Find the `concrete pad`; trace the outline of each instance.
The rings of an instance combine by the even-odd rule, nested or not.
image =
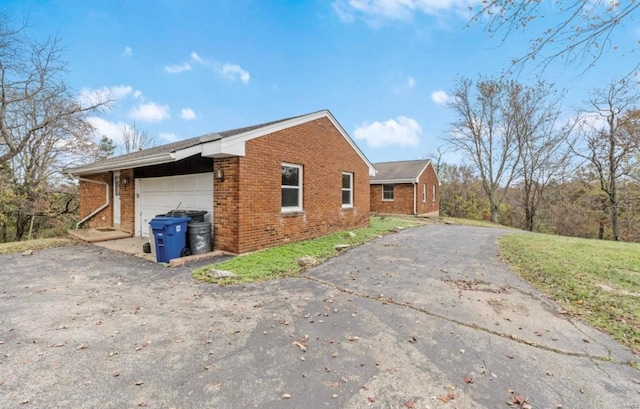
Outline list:
[[[93,244],[100,247],[119,252],[132,255],[149,261],[156,262],[155,256],[150,253],[143,253],[143,247],[144,243],[148,243],[149,239],[145,237],[129,237],[125,238],[122,238],[115,240],[95,242]]]
[[[105,241],[114,240],[131,237],[130,233],[122,231],[112,228],[91,228],[87,229],[81,229],[69,230],[68,234],[78,239],[91,243]]]

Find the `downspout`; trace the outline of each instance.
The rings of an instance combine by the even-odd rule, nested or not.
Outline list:
[[[91,218],[104,209],[109,206],[110,202],[110,193],[109,184],[106,182],[83,178],[70,175],[70,176],[75,178],[79,181],[83,181],[92,183],[101,184],[105,185],[106,190],[106,194],[105,203],[85,217],[79,221],[76,225],[76,231],[80,225]]]
[[[413,215],[417,215],[417,183],[415,182],[413,182]]]

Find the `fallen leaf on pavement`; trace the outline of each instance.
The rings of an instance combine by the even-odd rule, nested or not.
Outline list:
[[[439,396],[436,398],[444,403],[446,403],[450,401],[455,399],[456,396],[454,392],[450,391],[446,396]]]
[[[349,341],[356,341],[360,339],[360,338],[356,336],[349,335],[345,338]]]
[[[291,395],[286,393],[282,395],[282,399],[290,399],[291,397]]]
[[[473,383],[473,379],[467,376],[466,376],[462,379],[464,379],[465,383]]]
[[[298,346],[302,352],[306,352],[307,348],[305,345],[297,341],[295,341],[291,344]]]
[[[85,344],[83,343],[79,345],[76,349],[77,350],[81,350],[86,349],[89,347]]]
[[[408,401],[405,403],[405,407],[410,408],[408,409],[413,409],[414,407],[414,403],[412,401]]]

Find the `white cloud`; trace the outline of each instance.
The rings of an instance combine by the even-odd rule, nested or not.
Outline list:
[[[236,80],[238,79],[245,84],[248,84],[250,80],[250,73],[239,66],[240,65],[226,63],[222,65],[221,70],[222,75],[227,78],[231,80]]]
[[[409,76],[407,79],[407,85],[411,90],[415,85],[416,81],[415,80],[412,76]]]
[[[368,23],[373,26],[380,26],[389,21],[410,21],[416,13],[421,13],[434,16],[441,16],[443,12],[452,11],[456,13],[468,13],[470,7],[480,3],[483,0],[337,0],[332,3],[334,11],[339,19],[344,22],[353,22],[356,17],[361,17]]]
[[[417,146],[420,140],[419,139],[422,129],[415,119],[401,116],[396,120],[392,119],[382,122],[377,121],[372,123],[366,123],[357,128],[354,132],[355,139],[361,140],[365,140],[369,147],[381,147],[393,145],[406,146]]]
[[[170,109],[168,105],[159,105],[153,102],[151,102],[144,104],[140,104],[134,108],[130,111],[129,116],[133,119],[142,121],[153,122],[161,121],[170,117]]]
[[[190,71],[192,68],[190,64],[188,63],[182,63],[184,64],[168,65],[164,67],[164,68],[166,72],[173,74],[177,74],[186,71]]]
[[[130,95],[134,94],[133,88],[129,85],[115,85],[117,86],[105,87],[107,86],[97,89],[91,89],[85,88],[81,89],[79,98],[81,105],[98,104],[110,100],[113,102],[123,99]]]
[[[131,47],[130,46],[126,46],[121,56],[128,57],[132,56],[133,52]]]
[[[143,95],[141,91],[137,90],[135,92],[134,90],[133,97],[137,99],[142,98]]]
[[[178,138],[176,134],[174,133],[160,133],[159,135],[160,137],[168,142],[174,142],[178,140]]]
[[[190,54],[191,59],[201,64],[206,64],[207,62],[203,59],[202,59],[195,51]]]
[[[86,120],[96,129],[94,133],[98,139],[102,137],[102,136],[106,136],[115,142],[117,142],[121,140],[124,129],[128,129],[131,127],[127,124],[122,122],[111,122],[99,117],[90,117]]]
[[[197,116],[195,112],[190,108],[183,108],[181,111],[181,118],[185,120],[192,120],[197,118]]]
[[[449,102],[451,98],[446,92],[441,90],[438,90],[431,93],[431,98],[436,104],[441,105],[447,104]]]

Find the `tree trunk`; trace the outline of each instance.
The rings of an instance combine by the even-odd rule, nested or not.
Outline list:
[[[601,219],[599,222],[598,239],[602,240],[604,237],[604,223]]]
[[[499,223],[499,213],[498,206],[494,204],[492,204],[491,207],[491,221],[495,223]]]
[[[613,240],[618,241],[620,240],[619,234],[619,230],[618,211],[617,204],[612,204],[611,207],[611,220],[613,236]]]
[[[528,231],[533,231],[534,217],[534,213],[529,207],[525,207],[525,229]]]
[[[16,242],[21,241],[24,235],[25,228],[26,222],[23,217],[23,214],[20,210],[17,214],[15,226],[16,231],[15,234],[15,240]]]

